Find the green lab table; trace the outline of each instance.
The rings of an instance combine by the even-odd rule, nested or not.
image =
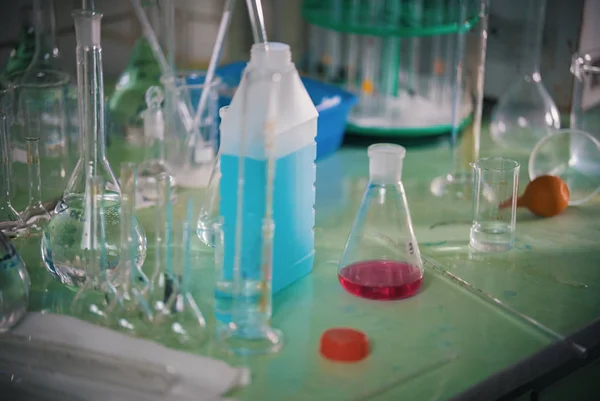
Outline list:
[[[367,181],[368,161],[365,147],[345,146],[339,152],[317,164],[317,190],[316,259],[313,273],[274,296],[273,325],[285,332],[285,348],[275,355],[245,359],[234,358],[223,354],[212,340],[196,352],[252,367],[252,384],[232,395],[242,400],[458,400],[529,399],[532,391],[539,400],[558,400],[553,394],[574,394],[571,388],[582,389],[582,396],[598,387],[598,363],[591,363],[598,354],[600,331],[592,324],[600,313],[600,196],[582,207],[570,207],[560,216],[550,219],[538,219],[525,210],[518,211],[516,244],[513,251],[493,254],[472,252],[467,245],[471,214],[471,199],[436,198],[429,193],[429,184],[433,178],[447,172],[450,164],[449,151],[444,145],[408,148],[403,175],[414,227],[425,262],[425,278],[420,294],[412,298],[395,302],[379,302],[360,299],[345,292],[337,281],[337,265]],[[357,364],[336,364],[323,359],[318,352],[319,337],[324,330],[337,326],[351,327],[365,331],[372,343],[371,355]],[[66,313],[74,293],[51,279],[41,265],[37,245],[30,243],[20,247],[31,272],[33,284],[32,310],[46,309]],[[213,260],[211,251],[194,237],[194,289],[213,329],[212,309]],[[108,153],[114,169],[118,171],[118,162],[135,157],[114,139]],[[203,191],[179,191],[174,213],[176,222],[181,222],[185,197],[192,196],[198,205]],[[140,209],[138,216],[152,245],[153,239],[154,210]],[[521,163],[521,191],[527,180],[526,155],[514,154]],[[549,386],[553,382],[585,365],[580,376]],[[482,155],[490,154],[491,145],[483,132]],[[145,269],[151,269],[153,250],[149,248]]]

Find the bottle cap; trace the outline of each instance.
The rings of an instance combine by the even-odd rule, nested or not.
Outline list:
[[[369,342],[367,336],[360,331],[349,328],[333,328],[325,331],[322,335],[320,341],[320,353],[326,358],[333,361],[344,362],[357,362],[367,357],[369,353]]]
[[[385,183],[396,183],[401,180],[402,173],[403,161],[406,153],[406,149],[400,145],[384,143],[375,144],[368,147],[370,180]]]

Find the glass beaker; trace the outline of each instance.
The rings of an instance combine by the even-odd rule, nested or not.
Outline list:
[[[580,205],[590,200],[600,192],[600,140],[587,132],[575,129],[563,129],[541,139],[531,152],[529,159],[528,172],[531,180],[542,175],[554,175],[560,177],[567,185],[569,189],[569,205]]]
[[[406,151],[402,146],[391,144],[375,144],[368,147],[369,161],[369,181],[339,264],[338,277],[342,287],[352,294],[364,298],[379,300],[392,300],[405,298],[416,294],[421,286],[423,275],[423,267],[418,244],[414,234],[407,201],[402,182],[402,166]]]
[[[167,158],[172,173],[178,186],[189,188],[201,188],[207,186],[213,167],[218,145],[218,90],[220,86],[220,80],[217,76],[212,80],[209,89],[204,86],[205,74],[201,72],[186,72],[171,78],[162,78],[161,80],[165,88],[165,105],[164,114],[166,129],[165,141]],[[196,111],[203,90],[210,90],[205,109],[197,127],[191,127],[184,122],[181,113],[175,108],[184,104],[174,101],[178,96],[187,106],[188,110]]]
[[[0,231],[12,236],[16,234],[21,228],[25,226],[20,216],[13,206],[11,197],[12,189],[11,159],[9,153],[8,121],[8,117],[0,113]]]
[[[42,258],[47,269],[65,285],[80,286],[86,281],[87,267],[82,255],[93,246],[89,243],[91,203],[88,177],[93,176],[101,177],[104,183],[104,212],[106,216],[106,238],[107,258],[106,267],[109,276],[117,275],[120,256],[120,186],[106,157],[105,140],[102,60],[101,55],[100,35],[102,14],[85,11],[73,11],[76,29],[80,127],[82,143],[80,157],[42,238]],[[136,224],[138,254],[137,259],[138,267],[142,265],[146,255],[146,237],[140,225]]]
[[[502,157],[481,158],[472,164],[474,171],[473,216],[473,222],[470,233],[470,244],[474,249],[482,251],[501,251],[510,249],[514,246],[516,221],[516,212],[518,193],[518,178],[520,167],[518,162]],[[503,204],[506,205],[507,200],[512,200],[509,207],[499,207]]]
[[[489,4],[489,0],[460,0],[448,6],[448,21],[456,21],[456,31],[444,37],[448,44],[444,61],[435,60],[434,64],[446,64],[440,73],[444,75],[443,93],[441,105],[447,109],[451,128],[450,147],[452,164],[449,173],[432,180],[430,188],[435,196],[448,196],[461,199],[468,199],[472,191],[472,170],[468,164],[479,158],[483,97],[483,91],[487,37]]]
[[[0,232],[0,334],[8,331],[24,317],[27,311],[29,303],[30,279],[24,263],[22,259],[6,236]]]
[[[13,176],[18,177],[25,176],[27,167],[26,137],[35,137],[40,139],[40,162],[42,166],[42,191],[47,198],[58,198],[66,186],[75,164],[76,149],[71,149],[68,136],[69,128],[69,121],[67,107],[67,96],[70,78],[67,74],[56,70],[39,70],[34,74],[23,72],[7,77],[12,86],[12,99],[11,154],[14,168]],[[18,191],[26,188],[17,187]]]
[[[543,31],[545,20],[546,0],[528,0],[528,10],[526,14],[525,25],[521,42],[521,59],[518,65],[518,77],[501,97],[493,111],[490,129],[490,135],[495,142],[506,148],[522,149],[528,152],[543,137],[560,128],[560,116],[556,105],[542,82],[540,71],[540,61]]]

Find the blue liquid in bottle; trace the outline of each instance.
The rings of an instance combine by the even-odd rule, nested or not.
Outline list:
[[[273,216],[275,224],[275,231],[273,249],[273,272],[272,291],[276,293],[312,271],[314,259],[314,214],[316,168],[314,162],[316,155],[316,145],[313,143],[276,160],[273,197]],[[265,213],[265,197],[267,161],[246,158],[244,162],[244,181],[242,247],[241,251],[242,261],[241,266],[244,279],[249,279],[252,287],[251,278],[256,277],[255,289],[259,289],[262,244],[261,233],[262,220]],[[222,155],[221,159],[220,210],[224,220],[224,281],[232,280],[235,250],[237,195],[239,157],[230,155]],[[216,290],[217,314],[219,320],[227,321],[229,317],[227,311],[230,310],[231,293],[225,284],[220,290],[218,285]],[[246,293],[251,296],[253,289],[249,287]]]

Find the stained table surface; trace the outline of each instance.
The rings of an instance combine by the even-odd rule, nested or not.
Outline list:
[[[393,302],[379,302],[360,299],[345,292],[337,281],[337,265],[367,182],[368,158],[365,146],[345,146],[336,154],[317,163],[316,258],[313,273],[274,296],[273,325],[285,332],[285,348],[275,355],[242,359],[225,355],[212,339],[195,352],[251,366],[254,383],[233,395],[242,400],[385,400],[389,399],[442,400],[454,397],[497,372],[505,370],[551,345],[563,342],[574,358],[587,344],[573,344],[566,337],[600,316],[600,196],[583,206],[569,208],[561,215],[551,219],[540,219],[521,209],[517,216],[517,238],[514,250],[500,253],[483,253],[470,250],[468,244],[472,201],[468,195],[463,198],[437,198],[430,194],[430,180],[449,171],[450,153],[444,144],[424,147],[408,147],[403,176],[415,231],[425,263],[424,283],[419,293],[410,299]],[[19,246],[32,276],[32,309],[69,313],[68,306],[74,293],[53,280],[40,264],[38,245],[32,240]],[[338,326],[352,327],[366,332],[372,344],[371,354],[365,361],[353,364],[336,364],[323,359],[318,352],[319,337],[324,330]],[[214,328],[212,288],[214,282],[212,250],[194,238],[194,292],[209,320],[210,329]],[[190,195],[199,206],[204,191],[179,191],[174,207],[175,221],[181,221],[186,198]],[[121,161],[133,158],[116,139],[109,148],[109,157],[116,172]],[[138,216],[152,245],[155,214],[151,207],[139,211]],[[521,162],[521,191],[527,182],[527,155],[505,153]],[[493,149],[484,131],[481,155],[491,154]],[[152,252],[150,248],[144,269],[152,269]]]

